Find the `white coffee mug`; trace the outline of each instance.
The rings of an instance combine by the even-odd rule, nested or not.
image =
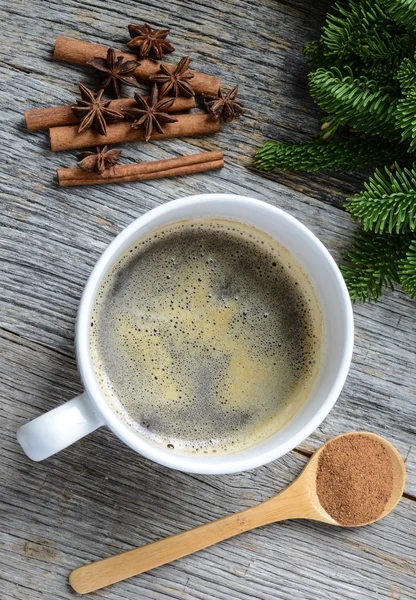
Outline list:
[[[259,200],[230,194],[203,194],[171,201],[144,214],[122,231],[107,248],[92,271],[81,298],[76,327],[76,351],[78,367],[85,389],[83,394],[20,427],[17,433],[18,440],[28,456],[35,461],[43,460],[104,425],[135,451],[163,465],[186,472],[205,474],[216,474],[237,472],[258,467],[280,457],[298,445],[318,427],[333,406],[342,389],[350,366],[353,344],[353,319],[351,303],[343,278],[334,260],[320,241],[300,222],[282,210]],[[318,376],[306,401],[290,421],[270,438],[246,450],[218,457],[178,454],[153,443],[136,432],[116,413],[100,388],[90,355],[90,325],[93,306],[99,288],[108,271],[124,252],[141,237],[153,229],[180,220],[201,217],[220,217],[251,225],[271,236],[288,249],[308,276],[316,292],[323,318],[323,353]]]

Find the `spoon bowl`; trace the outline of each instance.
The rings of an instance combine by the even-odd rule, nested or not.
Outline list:
[[[70,575],[69,581],[74,590],[82,594],[96,590],[178,559],[187,555],[254,528],[274,522],[297,518],[310,519],[338,526],[344,526],[329,515],[320,502],[316,484],[320,456],[328,442],[315,452],[298,478],[282,492],[256,506],[193,529],[75,569]],[[368,436],[382,444],[390,458],[393,471],[393,484],[390,496],[381,514],[375,519],[355,524],[353,526],[363,526],[383,518],[395,507],[402,495],[406,477],[405,465],[398,451],[385,439],[375,434],[366,432],[354,432],[335,437],[331,441],[346,436]]]
[[[387,452],[391,461],[393,472],[393,485],[391,495],[382,512],[377,518],[359,523],[353,525],[356,527],[367,525],[377,521],[389,514],[395,507],[402,496],[406,479],[406,471],[403,459],[395,447],[389,442],[382,437],[376,434],[368,432],[350,432],[352,433],[342,434],[331,439],[318,449],[311,457],[303,471],[299,476],[283,493],[288,492],[291,488],[299,485],[302,491],[307,493],[313,516],[305,518],[311,518],[318,521],[324,522],[343,527],[352,527],[340,524],[329,515],[321,504],[317,493],[316,486],[319,459],[322,453],[329,443],[335,440],[343,437],[364,436],[372,438],[381,444]],[[280,494],[270,500],[278,499],[282,494]]]

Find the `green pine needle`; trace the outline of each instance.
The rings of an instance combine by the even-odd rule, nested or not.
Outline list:
[[[347,201],[347,209],[351,214],[354,220],[361,221],[365,231],[370,230],[376,233],[398,233],[416,230],[416,164],[411,169],[406,168],[402,170],[398,165],[394,171],[385,168],[384,172],[377,169],[373,175],[364,185],[364,190]]]
[[[340,267],[349,291],[352,301],[378,301],[384,288],[393,288],[394,284],[400,281],[398,269],[399,262],[405,255],[411,239],[410,235],[383,235],[362,231],[354,237],[351,248],[344,256],[345,264]]]
[[[350,127],[360,132],[366,133],[381,134],[391,139],[395,139],[399,136],[395,130],[395,120],[396,98],[392,95],[391,90],[382,87],[375,81],[369,80],[364,76],[355,78],[351,69],[348,65],[342,71],[336,67],[327,70],[320,68],[310,74],[309,78],[311,94],[321,109],[330,114],[337,116],[340,122],[345,125],[348,123]]]
[[[334,65],[334,58],[331,56],[328,57],[325,47],[321,41],[317,40],[318,41],[312,41],[307,43],[305,47],[303,52],[304,56],[308,59],[308,65],[311,70],[314,70],[321,67],[328,69]]]
[[[370,59],[375,61],[379,61],[381,66],[386,70],[391,65],[388,63],[393,63],[393,69],[397,66],[398,62],[407,55],[413,53],[415,49],[413,37],[406,34],[393,35],[385,31],[375,31],[373,35],[367,39],[360,50],[359,54],[368,61]]]
[[[343,130],[344,124],[343,120],[336,116],[332,115],[327,115],[322,119],[322,123],[320,131],[316,136],[316,139],[325,142],[335,137],[337,133]]]
[[[388,30],[386,27],[386,23],[389,19],[381,5],[377,0],[365,0],[357,1],[351,0],[349,3],[341,2],[336,3],[333,9],[334,13],[328,13],[326,25],[324,26],[321,40],[326,49],[328,54],[332,54],[340,57],[350,57],[351,54],[360,54],[367,48],[372,36],[388,36]],[[386,46],[383,39],[383,47]],[[380,34],[377,28],[381,29]]]
[[[416,0],[382,0],[382,4],[391,18],[398,24],[403,26],[410,30],[414,30],[416,26]]]
[[[388,144],[377,138],[364,139],[355,138],[348,140],[338,140],[325,143],[317,141],[302,143],[280,143],[269,140],[257,152],[254,159],[255,166],[260,170],[269,172],[275,169],[296,171],[303,170],[314,172],[329,170],[346,173],[354,172],[374,164],[391,165],[397,157],[406,155],[405,148],[399,148],[397,144]]]
[[[400,282],[405,292],[412,298],[416,298],[416,240],[414,240],[410,246],[404,258],[400,260],[399,265],[399,270]]]
[[[397,128],[401,133],[401,141],[407,141],[409,144],[409,148],[412,152],[416,150],[416,88],[411,88],[407,93],[406,97],[399,100],[397,104],[396,119],[396,124]]]
[[[402,92],[405,92],[411,88],[416,85],[416,63],[409,58],[404,58],[400,65],[400,66],[395,77],[399,81]]]

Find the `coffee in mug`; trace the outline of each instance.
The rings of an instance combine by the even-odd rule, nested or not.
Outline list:
[[[131,246],[112,267],[102,283],[94,305],[91,325],[90,348],[96,375],[108,401],[124,420],[140,435],[176,453],[229,454],[254,446],[277,432],[294,416],[306,399],[317,375],[322,343],[321,314],[313,287],[291,254],[268,235],[250,226],[223,219],[191,219],[170,224],[154,230]]]

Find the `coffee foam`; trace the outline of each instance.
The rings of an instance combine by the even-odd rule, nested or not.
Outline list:
[[[127,250],[108,274],[99,291],[94,308],[91,327],[91,351],[98,380],[112,406],[132,428],[155,443],[182,453],[224,454],[239,451],[263,441],[284,426],[303,404],[316,378],[321,348],[321,315],[312,285],[288,251],[265,234],[251,227],[220,219],[205,219],[179,222],[154,230]]]

